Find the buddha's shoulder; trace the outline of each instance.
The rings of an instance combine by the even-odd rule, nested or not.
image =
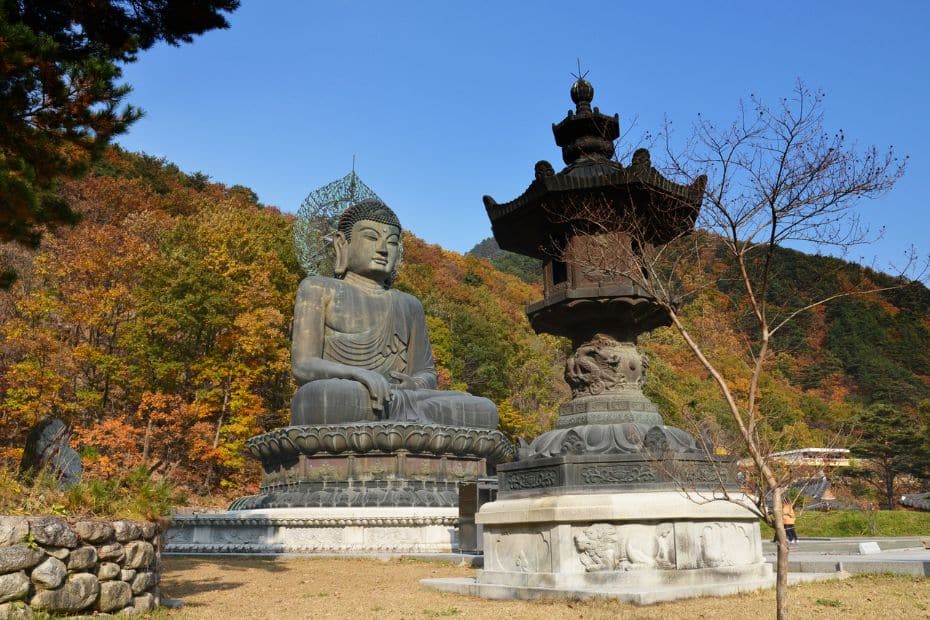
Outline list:
[[[423,312],[422,304],[418,298],[405,292],[395,289],[390,289],[389,293],[394,296],[397,301],[404,306],[421,313]]]
[[[298,296],[304,297],[326,295],[333,293],[340,294],[360,294],[361,292],[356,286],[344,280],[330,277],[314,275],[305,277],[299,285]],[[405,292],[395,289],[390,289],[382,292],[389,296],[396,304],[414,311],[423,312],[422,305],[418,298]]]
[[[306,294],[317,293],[336,290],[345,286],[344,282],[338,279],[324,276],[312,275],[304,278],[300,283],[298,290],[298,294]]]

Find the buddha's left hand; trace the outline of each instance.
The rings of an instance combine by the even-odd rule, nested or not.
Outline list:
[[[409,390],[415,390],[420,387],[416,382],[413,377],[404,373],[397,371],[390,371],[391,380],[392,387]]]

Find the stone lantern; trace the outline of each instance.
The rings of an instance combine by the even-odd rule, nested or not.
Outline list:
[[[566,428],[595,423],[634,422],[654,425],[662,423],[655,406],[642,393],[645,364],[635,345],[637,335],[669,323],[667,313],[623,273],[630,273],[628,264],[636,251],[635,243],[645,239],[654,244],[664,244],[692,229],[701,204],[706,178],[702,177],[691,187],[668,181],[652,167],[647,149],[636,150],[631,165],[626,167],[614,160],[614,142],[619,136],[619,115],[607,116],[590,105],[595,91],[589,82],[581,78],[571,87],[571,97],[577,108],[552,128],[556,143],[561,149],[566,167],[556,174],[551,163],[542,160],[535,165],[535,179],[523,194],[508,203],[499,203],[489,196],[483,198],[496,240],[502,249],[543,260],[544,298],[526,307],[528,317],[535,330],[571,339],[575,351],[567,363],[565,377],[572,389],[573,399],[561,407],[557,428]],[[628,227],[636,226],[635,236]]]
[[[606,596],[642,603],[692,596],[727,594],[774,584],[771,567],[763,561],[758,520],[739,488],[734,460],[713,455],[688,432],[664,424],[656,406],[642,393],[646,365],[635,344],[638,335],[669,322],[668,315],[656,301],[624,275],[646,244],[663,244],[692,229],[701,204],[706,178],[686,187],[665,179],[651,166],[648,150],[636,150],[628,167],[614,160],[614,141],[619,135],[619,119],[591,107],[594,88],[581,78],[570,89],[576,109],[552,129],[566,165],[558,174],[545,160],[535,164],[535,177],[523,195],[502,204],[486,196],[484,201],[499,247],[544,261],[544,299],[527,307],[528,318],[535,330],[571,338],[575,350],[567,359],[565,377],[572,389],[572,399],[562,406],[556,427],[520,448],[517,461],[500,465],[498,500],[482,505],[475,522],[483,527],[485,561],[475,580],[425,580],[431,587],[495,598],[576,597]]]

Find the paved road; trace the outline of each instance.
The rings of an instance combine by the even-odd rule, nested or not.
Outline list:
[[[868,538],[801,539],[799,545],[792,547],[789,553],[789,572],[811,572],[822,573],[840,570],[852,573],[891,573],[918,576],[930,576],[930,549],[924,549],[921,543],[921,537],[901,537],[891,538],[874,537]],[[859,543],[876,542],[881,550],[878,554],[859,554]],[[766,541],[763,545],[763,551],[768,561],[775,562],[775,545]]]

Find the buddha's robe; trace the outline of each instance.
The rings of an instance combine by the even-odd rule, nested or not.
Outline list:
[[[437,378],[422,305],[415,297],[397,290],[385,288],[351,273],[343,280],[314,276],[304,279],[299,288],[295,307],[292,360],[293,374],[301,385],[292,402],[292,424],[298,425],[354,422],[381,419],[468,427],[495,428],[498,421],[497,409],[490,400],[461,392],[436,390]],[[381,412],[373,408],[371,395],[365,384],[350,378],[338,377],[346,371],[344,367],[363,368],[379,373],[391,383],[390,398]],[[392,370],[409,375],[415,387],[400,387],[391,375]]]

